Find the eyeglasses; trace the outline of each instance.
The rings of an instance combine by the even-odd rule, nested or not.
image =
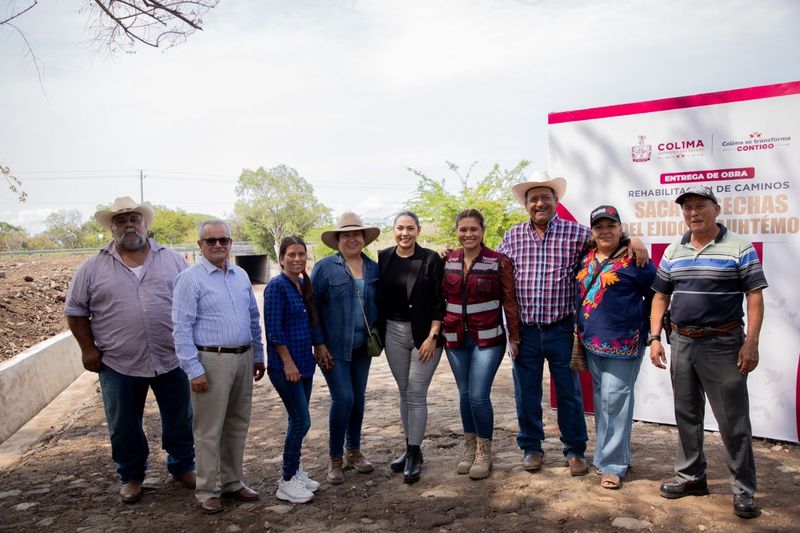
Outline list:
[[[214,246],[218,242],[223,246],[227,246],[231,242],[231,238],[227,237],[223,237],[219,238],[208,238],[200,239],[205,243],[210,246]]]

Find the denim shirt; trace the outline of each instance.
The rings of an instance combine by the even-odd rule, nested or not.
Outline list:
[[[355,282],[340,252],[316,263],[311,275],[315,303],[320,327],[327,346],[334,359],[350,361],[353,348],[353,337],[356,320],[363,321],[360,310],[353,306],[355,295]],[[370,328],[375,325],[377,318],[377,285],[379,274],[378,264],[362,253],[365,288],[365,303],[364,308]]]

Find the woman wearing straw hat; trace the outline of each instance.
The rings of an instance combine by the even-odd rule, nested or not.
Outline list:
[[[347,212],[340,217],[335,229],[321,233],[322,242],[338,252],[317,262],[312,272],[312,282],[316,307],[325,344],[314,351],[327,383],[332,400],[329,415],[329,445],[330,461],[328,480],[333,484],[341,484],[343,480],[343,461],[362,473],[371,472],[374,468],[361,452],[360,443],[365,400],[365,392],[372,358],[367,354],[367,336],[377,320],[377,299],[378,265],[363,253],[363,249],[380,235],[378,227],[367,227],[355,213]]]
[[[442,295],[443,262],[437,252],[418,246],[417,239],[420,229],[419,219],[414,213],[407,211],[397,215],[393,225],[394,234],[397,245],[379,252],[381,327],[384,331],[387,361],[399,388],[401,417],[406,438],[406,451],[389,465],[394,472],[403,472],[405,482],[410,484],[420,480],[422,457],[420,445],[424,436],[428,417],[427,392],[441,355],[443,342],[440,336],[441,322],[444,312],[444,302]]]

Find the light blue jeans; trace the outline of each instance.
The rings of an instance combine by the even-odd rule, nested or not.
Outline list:
[[[592,376],[596,438],[595,450],[593,463],[601,473],[610,473],[622,477],[626,475],[631,459],[631,439],[634,404],[634,387],[642,362],[646,347],[643,343],[639,349],[639,356],[634,359],[622,359],[600,356],[587,349],[586,356],[589,369]]]
[[[494,379],[503,357],[505,350],[505,344],[483,348],[476,347],[471,335],[466,334],[461,347],[457,349],[446,348],[446,353],[459,390],[460,412],[464,433],[475,433],[478,437],[491,440],[493,436],[493,408],[490,397],[491,389]]]

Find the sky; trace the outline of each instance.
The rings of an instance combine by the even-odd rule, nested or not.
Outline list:
[[[118,196],[140,197],[140,171],[145,201],[221,217],[233,213],[236,181],[242,170],[284,164],[294,168],[313,185],[318,199],[337,214],[350,209],[373,221],[389,218],[412,196],[418,182],[410,167],[445,181],[449,190],[458,190],[458,178],[447,170],[447,160],[468,168],[474,161],[473,184],[495,164],[511,169],[522,159],[531,161],[530,171],[547,167],[547,113],[800,80],[800,1],[698,1],[443,0],[431,1],[223,0],[204,16],[204,30],[166,51],[137,47],[134,54],[109,55],[92,42],[81,0],[47,0],[15,21],[40,61],[42,84],[20,35],[6,26],[0,26],[0,164],[10,166],[29,196],[22,205],[8,189],[0,187],[0,220],[38,232],[48,214],[63,209],[77,209],[86,218]],[[23,0],[0,0],[0,20],[12,5],[26,5]]]

